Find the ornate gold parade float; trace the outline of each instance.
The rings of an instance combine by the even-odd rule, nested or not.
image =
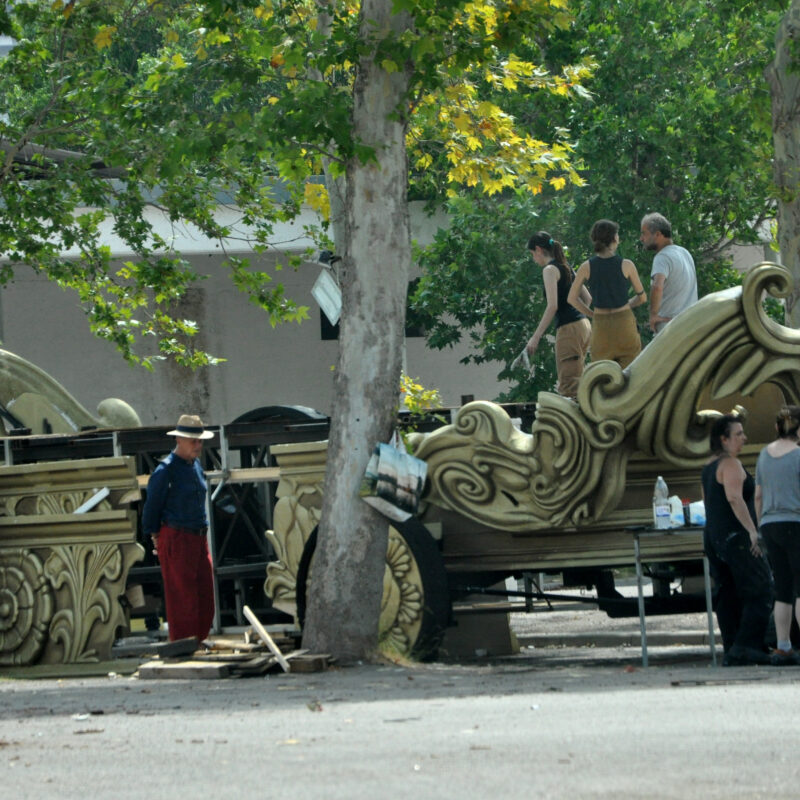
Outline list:
[[[137,522],[129,504],[140,497],[132,457],[108,457],[0,466],[0,667],[105,661],[111,658],[111,648],[120,628],[128,623],[122,600],[130,567],[142,558],[145,550],[136,542]],[[135,427],[139,418],[125,401],[111,399],[101,402],[96,418],[46,373],[21,357],[0,349],[0,406],[7,425],[20,434],[76,432],[82,427]],[[4,438],[7,462],[13,438]]]
[[[410,436],[414,455],[427,462],[428,479],[419,518],[392,529],[387,563],[381,632],[402,650],[423,652],[448,620],[450,598],[466,586],[484,585],[528,571],[580,570],[581,580],[600,584],[601,569],[633,564],[630,528],[652,525],[651,497],[656,476],[664,475],[672,494],[693,500],[701,499],[700,471],[708,456],[708,420],[739,405],[744,409],[749,442],[742,458],[751,469],[760,448],[774,437],[773,419],[781,403],[800,403],[800,331],[781,326],[766,314],[763,296],[785,297],[792,288],[789,273],[776,264],[762,263],[747,272],[741,286],[707,296],[667,325],[626,370],[609,361],[594,362],[584,372],[576,402],[551,393],[540,393],[530,434],[517,430],[505,410],[494,403],[479,401],[460,407],[451,423],[432,432]],[[318,523],[326,449],[325,442],[275,448],[281,474],[273,531],[267,532],[279,559],[268,567],[266,590],[277,607],[296,611],[296,584],[305,592],[310,558],[308,540]],[[683,559],[698,549],[695,543],[682,554],[678,536],[643,539],[643,559],[654,563]]]
[[[782,402],[800,403],[800,332],[775,323],[764,311],[763,296],[783,297],[792,289],[789,273],[774,264],[759,264],[747,273],[742,286],[708,296],[670,323],[625,371],[612,362],[593,363],[585,371],[576,403],[546,391],[540,394],[530,432],[519,431],[504,407],[478,400],[455,411],[449,425],[409,437],[415,455],[427,463],[427,483],[419,516],[391,528],[385,571],[380,636],[396,650],[422,656],[434,649],[451,617],[451,602],[511,576],[532,572],[560,572],[574,584],[596,586],[600,605],[612,614],[615,593],[609,569],[634,564],[631,528],[652,525],[651,498],[656,475],[664,475],[672,494],[693,500],[701,498],[699,475],[708,454],[708,419],[739,404],[747,413],[745,462],[751,469],[760,448],[774,436],[773,417]],[[144,552],[136,540],[136,516],[129,505],[139,497],[136,468],[129,457],[76,458],[73,454],[88,444],[78,435],[60,462],[0,466],[0,667],[105,660],[127,615],[121,601],[130,571]],[[319,521],[326,456],[325,423],[315,420],[313,424],[268,426],[258,442],[258,458],[276,457],[280,475],[268,538],[275,559],[266,568],[265,588],[274,608],[296,615],[313,578],[313,533]],[[55,434],[88,426],[116,429],[139,423],[129,406],[113,400],[91,415],[44,373],[9,353],[0,350],[0,402],[22,428]],[[676,575],[697,556],[697,543],[667,535],[642,538],[642,559],[651,565],[676,565]],[[245,436],[249,448],[253,434],[238,430],[244,423],[220,430],[220,439]],[[28,447],[24,437],[6,437],[4,446]],[[682,597],[669,596],[664,605],[685,610]],[[151,433],[163,447],[163,431]]]

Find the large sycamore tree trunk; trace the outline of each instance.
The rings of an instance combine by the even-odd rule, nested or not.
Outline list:
[[[794,278],[794,290],[786,300],[786,323],[800,329],[800,0],[793,0],[777,31],[775,57],[766,74],[771,88],[774,153],[774,177],[778,192],[778,239],[782,261]]]
[[[411,257],[407,196],[408,169],[405,140],[407,121],[399,112],[408,88],[408,74],[402,69],[390,73],[381,68],[381,58],[366,58],[358,67],[354,91],[353,123],[356,140],[374,149],[378,161],[364,164],[354,157],[348,165],[346,180],[345,238],[341,269],[343,304],[340,332],[340,351],[335,378],[335,392],[319,535],[308,602],[304,645],[317,652],[331,653],[344,663],[372,657],[376,651],[388,532],[388,522],[359,498],[358,490],[373,447],[391,436],[397,407],[406,294]],[[369,41],[401,33],[411,23],[403,14],[391,14],[392,0],[365,0],[361,5],[360,36]]]

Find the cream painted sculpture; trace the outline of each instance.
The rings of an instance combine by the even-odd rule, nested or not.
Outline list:
[[[501,406],[480,400],[461,407],[452,423],[430,433],[410,436],[413,454],[427,462],[428,480],[420,519],[429,530],[438,529],[446,572],[510,574],[523,570],[630,563],[632,550],[627,526],[651,524],[650,498],[655,475],[666,474],[670,488],[682,497],[700,498],[699,475],[708,454],[708,419],[740,403],[749,414],[747,428],[752,445],[744,458],[754,460],[759,447],[773,436],[772,419],[781,402],[800,403],[800,332],[771,321],[761,304],[765,292],[783,298],[792,288],[787,270],[765,262],[750,269],[741,286],[707,296],[668,325],[625,371],[608,360],[591,364],[583,374],[576,403],[555,394],[540,392],[531,433],[519,432]],[[275,447],[281,474],[273,531],[268,532],[279,560],[269,565],[265,588],[277,606],[293,611],[297,570],[306,540],[319,520],[326,443]],[[418,594],[424,608],[427,588],[420,584]],[[385,633],[397,626],[386,618],[381,629]]]
[[[142,426],[139,417],[129,404],[117,398],[109,398],[99,403],[95,417],[54,379],[44,371],[27,360],[8,351],[0,349],[0,402],[8,411],[34,434],[49,433],[73,433],[87,427],[114,428],[129,428]]]
[[[129,623],[121,601],[130,568],[145,555],[137,541],[137,520],[128,503],[140,497],[133,458],[113,457],[0,466],[0,667],[105,661],[111,658],[111,648],[118,632]],[[35,433],[75,433],[86,427],[139,427],[139,417],[125,401],[112,399],[102,401],[95,418],[46,372],[8,351],[0,350],[0,402],[18,421]]]
[[[111,648],[120,627],[127,626],[126,612],[120,600],[125,591],[129,569],[145,555],[142,547],[136,543],[136,514],[127,505],[138,493],[134,460],[131,456],[0,466],[0,666],[96,662],[111,659]],[[80,507],[95,500],[95,505],[81,514]]]
[[[782,297],[791,289],[788,272],[773,264],[761,264],[748,271],[743,285],[705,297],[670,323],[625,371],[609,360],[590,364],[581,379],[577,403],[554,394],[540,393],[531,435],[516,431],[504,411],[492,403],[472,402],[460,410],[454,422],[429,434],[412,436],[414,454],[427,462],[430,485],[426,501],[501,530],[520,531],[589,525],[602,519],[617,507],[625,491],[628,461],[633,454],[652,458],[665,468],[700,471],[709,454],[707,419],[719,411],[703,410],[702,401],[715,403],[734,396],[751,396],[767,382],[779,386],[786,402],[800,403],[800,332],[780,325],[767,317],[761,302],[763,291]],[[777,408],[748,408],[751,414],[763,412],[771,419]]]

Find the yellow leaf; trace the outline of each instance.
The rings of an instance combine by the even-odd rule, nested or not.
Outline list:
[[[260,6],[255,9],[255,16],[259,19],[266,19],[272,16],[272,4],[269,2],[265,2]]]
[[[178,33],[174,30],[168,30],[165,37],[168,43],[173,43],[177,42],[179,38]]]
[[[307,204],[321,215],[327,221],[330,216],[330,202],[327,190],[323,184],[306,183],[304,189],[304,199]]]
[[[279,98],[275,96],[270,96],[267,101],[269,105],[274,105],[278,103],[279,102]]]
[[[491,119],[499,116],[500,109],[494,104],[488,101],[482,101],[477,104],[477,111],[480,116]]]
[[[93,41],[97,49],[100,50],[104,49],[110,46],[113,34],[116,32],[117,28],[114,26],[103,26],[94,37]]]
[[[566,179],[562,177],[555,177],[550,180],[550,184],[557,190],[563,189],[566,184]]]
[[[470,118],[465,114],[461,113],[453,119],[453,123],[456,129],[461,132],[465,133],[470,130],[472,126]]]
[[[172,56],[171,61],[172,65],[176,68],[181,69],[186,67],[187,65],[183,57],[180,53],[177,53]]]
[[[380,63],[384,71],[390,74],[398,72],[398,68],[397,64],[393,61],[389,59],[385,59]]]

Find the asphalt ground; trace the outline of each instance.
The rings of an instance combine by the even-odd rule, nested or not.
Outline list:
[[[143,680],[112,673],[103,677],[0,681],[0,784],[8,798],[166,798],[171,797],[302,798],[478,798],[528,795],[552,798],[797,798],[800,772],[797,762],[800,668],[739,667],[711,668],[706,648],[675,646],[652,648],[649,668],[641,668],[637,647],[523,647],[517,655],[457,664],[364,664],[312,674],[271,674],[265,677],[215,680]]]
[[[800,667],[711,667],[704,614],[648,618],[650,667],[642,668],[638,618],[611,619],[587,602],[512,616],[511,627],[520,646],[518,653],[425,664],[361,664],[310,674],[272,674],[256,678],[143,680],[125,672],[136,664],[110,663],[99,676],[0,679],[0,785],[8,798],[165,798],[175,796],[362,800],[413,796],[416,800],[529,795],[555,798],[795,798],[800,796],[800,768],[795,754],[800,741]]]

